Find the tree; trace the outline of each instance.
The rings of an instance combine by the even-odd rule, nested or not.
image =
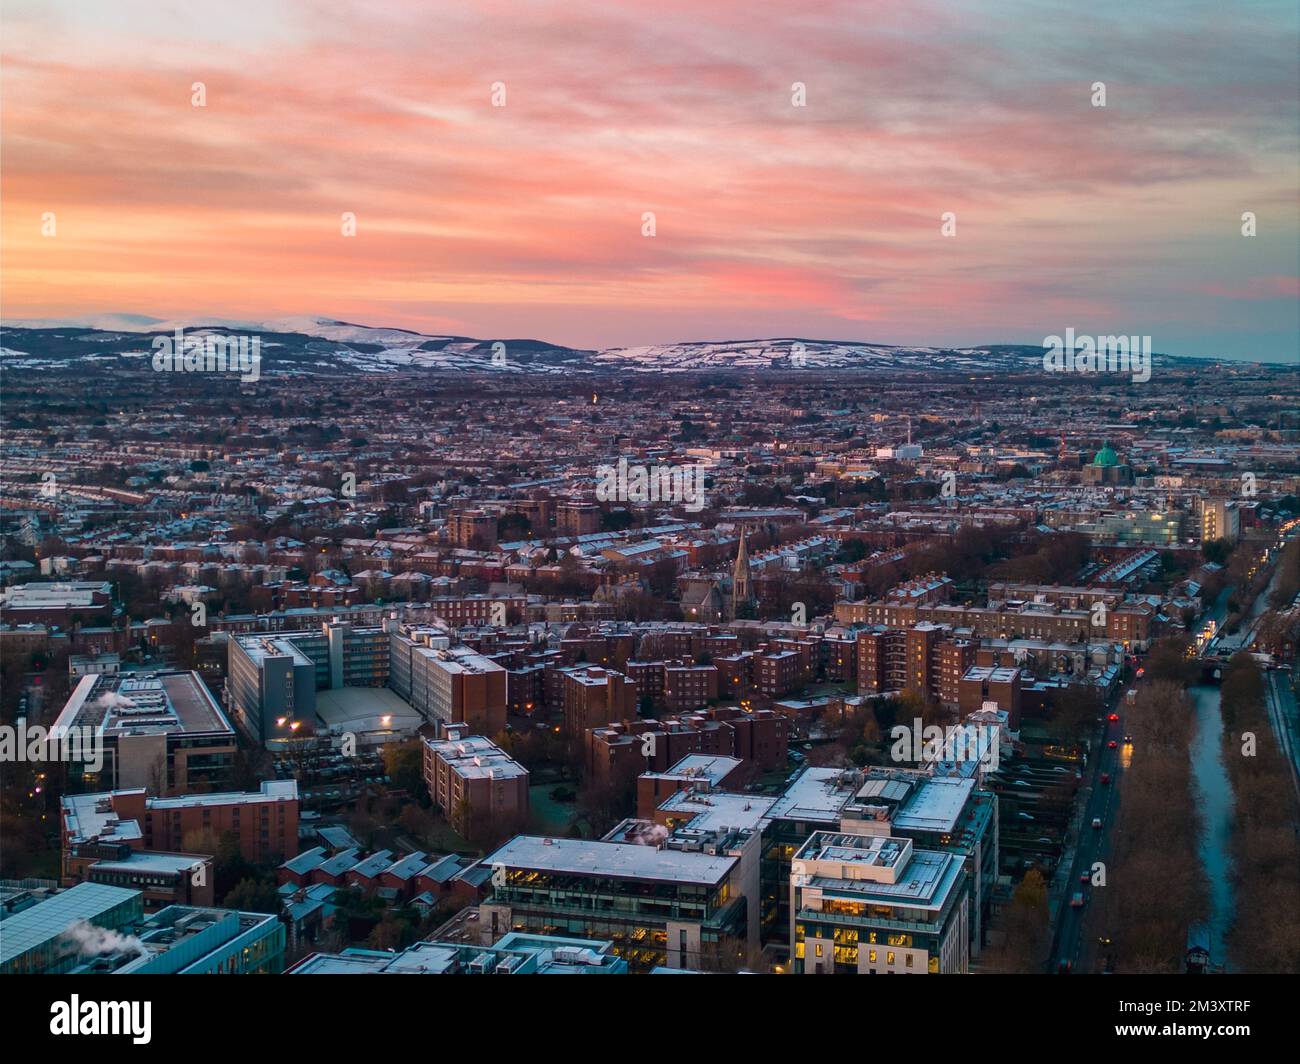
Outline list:
[[[224,907],[245,912],[276,914],[280,911],[280,902],[273,881],[249,876],[240,880],[224,899]]]
[[[999,913],[995,921],[995,930],[1002,941],[1001,946],[990,949],[986,962],[990,968],[1000,971],[1025,973],[1041,970],[1046,960],[1050,939],[1050,924],[1047,883],[1038,868],[1031,868],[1015,889],[1010,904]]]
[[[384,746],[382,752],[386,773],[393,788],[406,791],[409,795],[428,801],[427,789],[423,774],[423,744],[417,739],[411,739],[402,743],[390,743]]]
[[[1202,555],[1207,561],[1221,564],[1225,564],[1231,551],[1231,544],[1224,538],[1203,542],[1202,547]]]

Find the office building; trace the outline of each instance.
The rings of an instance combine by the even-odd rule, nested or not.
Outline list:
[[[177,671],[135,675],[87,674],[79,680],[55,722],[52,734],[93,735],[102,765],[76,757],[68,763],[69,790],[142,788],[157,796],[221,789],[229,784],[230,768],[236,752],[236,735],[227,717],[197,673]]]
[[[498,935],[512,930],[607,939],[636,973],[660,966],[706,970],[734,970],[747,945],[750,909],[756,900],[745,896],[740,850],[749,837],[747,833],[720,833],[708,839],[664,840],[662,845],[528,836],[517,836],[483,859],[493,871],[491,895],[480,907],[482,932]]]
[[[909,838],[818,831],[794,853],[790,886],[792,969],[797,974],[925,974],[966,973],[969,969],[969,902],[962,859],[955,855],[917,848]]]

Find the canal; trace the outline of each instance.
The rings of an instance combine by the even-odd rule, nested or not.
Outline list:
[[[1209,908],[1207,920],[1212,965],[1224,964],[1226,959],[1225,939],[1232,920],[1234,901],[1231,873],[1231,835],[1233,824],[1233,791],[1222,757],[1223,724],[1220,705],[1220,689],[1217,685],[1202,684],[1190,687],[1196,721],[1191,746],[1193,785],[1201,817],[1198,853],[1207,879]]]

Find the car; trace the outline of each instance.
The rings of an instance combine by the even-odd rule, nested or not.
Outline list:
[[[1012,785],[1022,787],[1031,787],[1030,783],[1024,780],[1016,780],[1012,781]]]
[[[1030,814],[1022,811],[1017,813],[1017,816],[1022,819],[1031,821],[1035,818]]]
[[[1058,974],[1070,974],[1072,971],[1072,961],[1068,959],[1063,959],[1058,962],[1057,970]]]
[[[1082,908],[1085,903],[1085,894],[1082,892],[1076,892],[1071,896],[1070,905],[1073,908]]]
[[[1117,749],[1118,745],[1117,741],[1111,740],[1107,743],[1108,749]]]
[[[1079,875],[1079,882],[1084,885],[1088,885],[1091,881],[1091,874],[1086,872]]]
[[[1100,783],[1103,785],[1109,785],[1111,781],[1110,773],[1102,773],[1100,779]]]
[[[1112,712],[1107,719],[1111,722],[1118,722],[1120,718],[1118,713]]]
[[[1094,817],[1092,820],[1091,825],[1094,830],[1100,830],[1103,825],[1102,821],[1100,817]]]
[[[1126,734],[1123,740],[1125,744],[1130,745],[1134,742],[1131,734]]]

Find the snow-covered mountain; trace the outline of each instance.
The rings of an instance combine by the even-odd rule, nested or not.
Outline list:
[[[164,321],[137,315],[118,314],[86,319],[77,323],[24,322],[7,325],[0,340],[0,366],[11,368],[85,369],[125,359],[147,364],[155,336],[172,336],[179,327],[191,336],[245,334],[261,338],[262,374],[444,372],[534,374],[607,373],[611,372],[674,373],[714,370],[797,372],[871,369],[913,372],[1032,371],[1042,367],[1042,347],[1000,344],[965,348],[907,347],[851,341],[831,341],[792,337],[748,340],[686,342],[589,351],[532,339],[481,339],[362,325],[315,317],[296,317],[256,323],[229,321]],[[1157,361],[1180,361],[1167,356],[1157,356]]]

